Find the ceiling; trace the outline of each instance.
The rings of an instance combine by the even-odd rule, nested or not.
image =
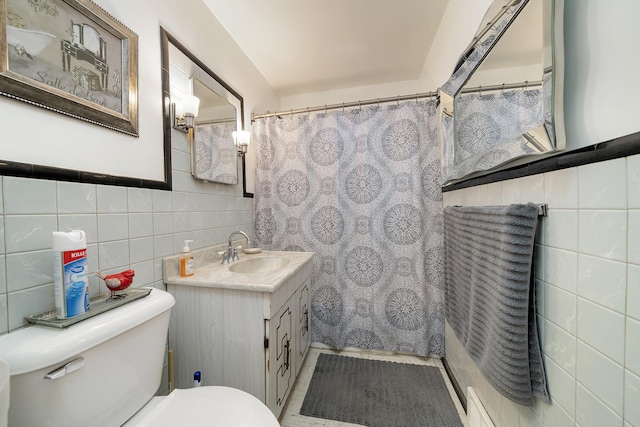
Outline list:
[[[419,78],[449,0],[232,0],[203,0],[216,17],[279,95],[286,96],[402,81],[415,80]]]

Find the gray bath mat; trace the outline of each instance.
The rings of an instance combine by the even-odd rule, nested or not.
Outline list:
[[[325,354],[320,354],[300,412],[302,415],[376,427],[459,427],[463,426],[438,367],[380,361]]]

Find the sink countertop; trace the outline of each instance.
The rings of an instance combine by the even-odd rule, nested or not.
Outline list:
[[[240,260],[222,266],[221,259],[196,267],[192,276],[182,277],[174,271],[168,274],[164,281],[169,285],[173,285],[248,290],[262,292],[273,292],[277,289],[314,257],[314,252],[266,251],[256,254],[240,254]],[[246,260],[265,257],[284,257],[289,259],[288,264],[275,271],[256,273],[239,273],[230,271],[229,267]]]

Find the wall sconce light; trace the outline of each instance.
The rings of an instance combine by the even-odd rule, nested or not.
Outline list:
[[[236,145],[238,152],[238,156],[243,157],[246,153],[248,147],[250,143],[250,132],[245,130],[233,132],[233,137],[234,145]]]
[[[187,133],[194,127],[195,122],[195,118],[198,114],[200,100],[195,96],[186,94],[172,95],[174,102],[171,103],[171,111],[173,127],[174,128],[182,132]]]

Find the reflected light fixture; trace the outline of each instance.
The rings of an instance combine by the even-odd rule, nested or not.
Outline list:
[[[236,145],[238,152],[238,156],[243,157],[246,153],[248,147],[250,143],[250,132],[245,130],[233,132],[233,137],[234,145]]]
[[[172,96],[171,110],[173,127],[174,128],[182,132],[187,133],[194,127],[195,119],[198,114],[200,99],[193,95],[182,94]]]

